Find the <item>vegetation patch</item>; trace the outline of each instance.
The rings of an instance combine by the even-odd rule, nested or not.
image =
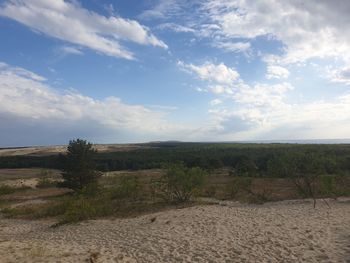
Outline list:
[[[19,187],[15,187],[7,185],[0,185],[0,196],[5,195],[11,194],[16,192],[19,191],[23,191],[31,188],[29,187],[23,186]]]
[[[102,158],[93,148],[91,143],[79,139],[70,141],[67,156],[61,156],[63,175],[63,185],[72,190],[52,188],[56,183],[50,172],[43,170],[40,174],[38,189],[27,191],[15,198],[3,200],[15,202],[45,198],[47,203],[28,202],[32,205],[13,206],[2,204],[2,212],[6,217],[32,218],[55,217],[60,224],[73,223],[89,219],[112,216],[131,216],[168,207],[189,205],[199,196],[224,199],[231,199],[253,203],[262,203],[273,200],[280,200],[297,197],[315,199],[327,197],[335,198],[341,195],[350,195],[350,167],[349,163],[347,146],[326,146],[265,145],[211,144],[172,144],[150,149],[133,151],[133,157],[126,152],[118,153],[108,153],[102,157],[108,159],[106,171],[115,166],[117,155],[120,167],[131,167],[135,170],[145,166],[143,158],[149,161],[147,168],[162,166],[164,170],[155,170],[112,172],[102,178],[99,171]],[[5,186],[0,186],[0,195],[18,196],[15,192],[22,189]],[[58,190],[62,190],[61,196],[56,195]],[[335,154],[344,151],[341,157]],[[123,159],[126,155],[129,159]]]
[[[173,164],[168,166],[166,173],[162,176],[158,182],[155,182],[155,187],[158,191],[159,196],[160,196],[165,200],[169,202],[181,203],[189,201],[191,197],[197,193],[199,193],[201,188],[204,184],[207,173],[202,169],[197,167],[191,168],[186,167],[182,162],[178,164]]]

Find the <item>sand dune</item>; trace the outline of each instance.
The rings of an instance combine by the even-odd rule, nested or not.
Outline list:
[[[331,201],[331,210],[321,202],[313,209],[310,201],[286,201],[261,205],[239,205],[233,202],[226,202],[219,205],[199,206],[160,212],[129,219],[94,220],[75,225],[68,225],[57,228],[50,228],[51,221],[29,221],[0,219],[0,248],[1,262],[350,262],[350,201],[345,199],[338,201]]]
[[[42,156],[59,154],[60,153],[65,153],[67,150],[67,146],[61,145],[63,146],[40,146],[34,147],[12,148],[6,148],[0,149],[0,156],[10,156],[31,155]],[[100,152],[112,152],[125,151],[129,151],[142,148],[149,148],[148,146],[139,144],[94,144],[95,149]]]

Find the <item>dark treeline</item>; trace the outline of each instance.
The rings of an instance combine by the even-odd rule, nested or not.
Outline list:
[[[333,145],[317,144],[304,145],[298,144],[244,144],[222,143],[181,143],[173,142],[171,143],[156,143],[144,144],[145,147],[137,150],[103,153],[98,153],[96,160],[97,166],[100,171],[129,170],[160,168],[165,164],[169,163],[182,162],[189,167],[200,167],[206,169],[213,169],[225,167],[230,167],[235,169],[236,173],[242,175],[247,174],[257,176],[288,176],[287,172],[283,171],[283,167],[291,167],[291,165],[305,165],[311,162],[317,162],[321,164],[323,172],[328,174],[347,173],[350,171],[350,145],[340,144]],[[0,168],[24,168],[37,167],[61,169],[61,160],[62,156],[56,155],[50,156],[14,156],[0,157]]]

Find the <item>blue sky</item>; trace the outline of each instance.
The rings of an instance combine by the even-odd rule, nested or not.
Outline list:
[[[349,138],[350,126],[350,2],[346,0],[322,1],[232,0],[183,1],[179,0],[114,1],[80,0],[1,0],[0,9],[0,147],[31,145],[64,144],[70,139],[80,137],[99,143],[142,142],[156,140],[211,141],[318,139],[336,139]]]

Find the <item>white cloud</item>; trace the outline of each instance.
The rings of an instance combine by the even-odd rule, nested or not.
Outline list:
[[[265,0],[260,1],[250,0],[211,0],[203,5],[204,12],[208,13],[212,23],[218,27],[213,33],[227,38],[254,39],[260,36],[265,36],[282,42],[284,48],[283,63],[289,63],[302,62],[312,58],[336,57],[350,59],[350,18],[349,14],[350,8],[350,2],[346,0],[338,0],[334,1],[320,0],[315,5],[314,1],[291,1]]]
[[[201,79],[204,80],[213,81],[218,83],[227,84],[233,83],[235,81],[239,79],[239,74],[234,68],[230,68],[225,65],[226,64],[221,63],[217,65],[209,62],[204,63],[203,65],[199,65],[187,64],[179,60],[178,65],[181,69],[182,69],[195,74]]]
[[[286,92],[293,90],[293,86],[288,83],[284,83],[272,85],[263,84],[259,83],[251,87],[247,86],[238,90],[232,97],[235,101],[239,103],[257,107],[264,107],[276,109],[282,105],[283,106],[285,105],[283,101]]]
[[[283,100],[287,92],[293,90],[294,88],[291,84],[284,82],[277,84],[271,85],[260,83],[258,83],[252,86],[247,84],[240,78],[238,73],[233,69],[226,66],[225,64],[221,63],[217,65],[208,62],[198,66],[191,64],[186,64],[180,61],[178,64],[180,68],[192,73],[193,73],[201,79],[208,82],[208,86],[197,91],[203,91],[212,93],[216,95],[231,99],[236,103],[251,107],[266,107],[270,109],[272,108],[276,109],[284,105]]]
[[[286,82],[270,85],[262,83],[257,83],[253,85],[249,85],[239,78],[238,72],[230,78],[222,76],[227,75],[229,71],[227,66],[222,63],[216,66],[212,64],[206,63],[200,66],[178,62],[179,66],[189,72],[196,74],[199,78],[208,82],[208,86],[199,90],[209,92],[219,97],[208,102],[212,106],[222,104],[221,109],[209,110],[212,120],[209,128],[206,132],[218,132],[222,135],[228,133],[232,136],[238,136],[235,132],[238,132],[241,140],[246,136],[253,136],[257,129],[265,129],[272,126],[275,122],[270,118],[273,114],[289,110],[292,106],[284,101],[288,92],[294,89],[292,85]],[[221,98],[225,98],[225,101],[231,101],[230,104],[234,106],[234,110],[227,109]],[[221,71],[227,74],[220,74]],[[236,134],[231,134],[233,130]]]
[[[346,85],[350,85],[350,67],[344,67],[346,68],[332,69],[328,70],[328,76],[331,81],[337,83],[345,84]]]
[[[34,30],[55,38],[95,50],[109,56],[119,57],[133,60],[134,54],[121,46],[119,42],[121,40],[129,41],[144,45],[150,45],[167,48],[166,44],[150,33],[148,28],[139,24],[137,21],[114,16],[106,17],[85,9],[75,1],[71,1],[57,0],[53,1],[37,0],[9,0],[0,6],[0,15],[17,21],[29,27]]]
[[[186,1],[180,0],[158,0],[156,4],[151,8],[143,11],[139,16],[140,19],[146,19],[144,20],[155,19],[165,19],[171,16],[173,16],[179,12],[184,4],[186,4]]]
[[[211,131],[217,134],[219,133],[222,140],[242,140],[265,139],[281,140],[296,139],[342,139],[347,138],[350,130],[350,93],[336,97],[326,102],[321,100],[308,103],[296,104],[290,104],[284,103],[279,105],[279,107],[248,107],[249,104],[234,109],[224,108],[217,109],[210,112],[213,121],[212,126],[216,128]]]
[[[46,84],[45,78],[39,76],[29,71],[16,67],[11,67],[4,63],[0,63],[0,119],[21,119],[24,127],[26,123],[35,122],[39,129],[51,127],[53,129],[68,130],[74,127],[78,127],[82,126],[87,131],[93,132],[95,129],[108,130],[112,133],[123,131],[129,133],[139,133],[143,135],[147,134],[151,136],[160,137],[166,134],[171,136],[186,130],[180,125],[173,125],[166,120],[166,112],[159,110],[153,110],[141,105],[130,105],[123,102],[118,98],[112,96],[102,100],[95,99],[83,95],[77,92],[66,91],[60,92]],[[21,127],[17,130],[24,132]],[[1,130],[7,128],[3,126]]]
[[[94,99],[76,92],[66,91],[60,92],[49,86],[45,78],[27,70],[17,67],[12,67],[0,62],[0,120],[2,124],[0,128],[1,145],[18,145],[19,141],[24,145],[30,142],[19,140],[26,136],[30,136],[30,141],[36,140],[38,144],[43,143],[42,138],[47,138],[47,143],[53,143],[53,139],[67,133],[67,140],[85,134],[88,138],[105,139],[105,142],[119,140],[122,133],[127,134],[125,141],[132,140],[131,134],[137,134],[137,140],[167,139],[194,140],[219,140],[278,139],[327,138],[347,138],[350,130],[350,93],[323,101],[319,100],[307,103],[291,104],[286,101],[286,96],[293,88],[289,83],[282,83],[274,85],[258,84],[252,86],[242,83],[234,88],[227,84],[226,87],[232,89],[232,93],[227,92],[224,88],[215,94],[225,97],[225,104],[220,96],[210,101],[211,106],[221,106],[210,110],[208,118],[196,124],[192,123],[184,125],[170,123],[166,113],[177,108],[157,105],[147,107],[140,105],[132,105],[122,102],[119,98],[111,97],[101,100]],[[207,91],[214,92],[208,88]]]
[[[222,100],[218,99],[215,99],[211,100],[209,104],[212,106],[216,106],[222,104]]]
[[[11,78],[13,76],[17,76],[29,79],[34,81],[38,81],[41,82],[46,80],[45,78],[34,73],[25,69],[18,67],[11,67],[11,70],[7,70],[9,69],[9,67],[6,63],[2,62],[0,62],[0,70],[4,76],[7,76]]]
[[[209,85],[205,90],[217,95],[229,95],[233,94],[235,90],[234,87],[233,87],[229,85],[225,86],[223,85],[218,84],[214,85]]]
[[[246,52],[251,48],[251,44],[248,42],[217,42],[219,43],[215,43],[214,46],[225,49],[225,50],[237,53],[240,52]]]
[[[62,53],[66,55],[70,54],[77,55],[82,55],[83,53],[79,48],[71,46],[64,46],[59,49]]]
[[[267,73],[266,78],[268,79],[272,79],[274,78],[279,79],[288,78],[290,73],[289,70],[283,67],[275,65],[268,65],[267,68]]]
[[[211,109],[209,112],[211,119],[205,132],[209,136],[216,136],[220,135],[220,140],[278,139],[339,138],[347,138],[346,134],[350,129],[350,106],[350,95],[346,95],[333,98],[328,101],[314,101],[307,103],[292,103],[288,102],[288,93],[293,91],[294,87],[290,84],[286,82],[275,84],[257,83],[249,85],[239,78],[227,83],[222,83],[221,79],[209,78],[205,71],[198,70],[196,65],[188,64],[187,70],[201,76],[200,78],[208,82],[208,86],[200,90],[210,92],[219,96],[208,103],[212,106],[220,104],[220,108]],[[329,127],[339,127],[330,131]],[[226,103],[223,103],[222,98],[224,98]]]
[[[194,29],[189,27],[173,23],[164,23],[157,26],[157,28],[162,29],[167,29],[171,30],[175,32],[182,33],[194,33],[195,31]]]

